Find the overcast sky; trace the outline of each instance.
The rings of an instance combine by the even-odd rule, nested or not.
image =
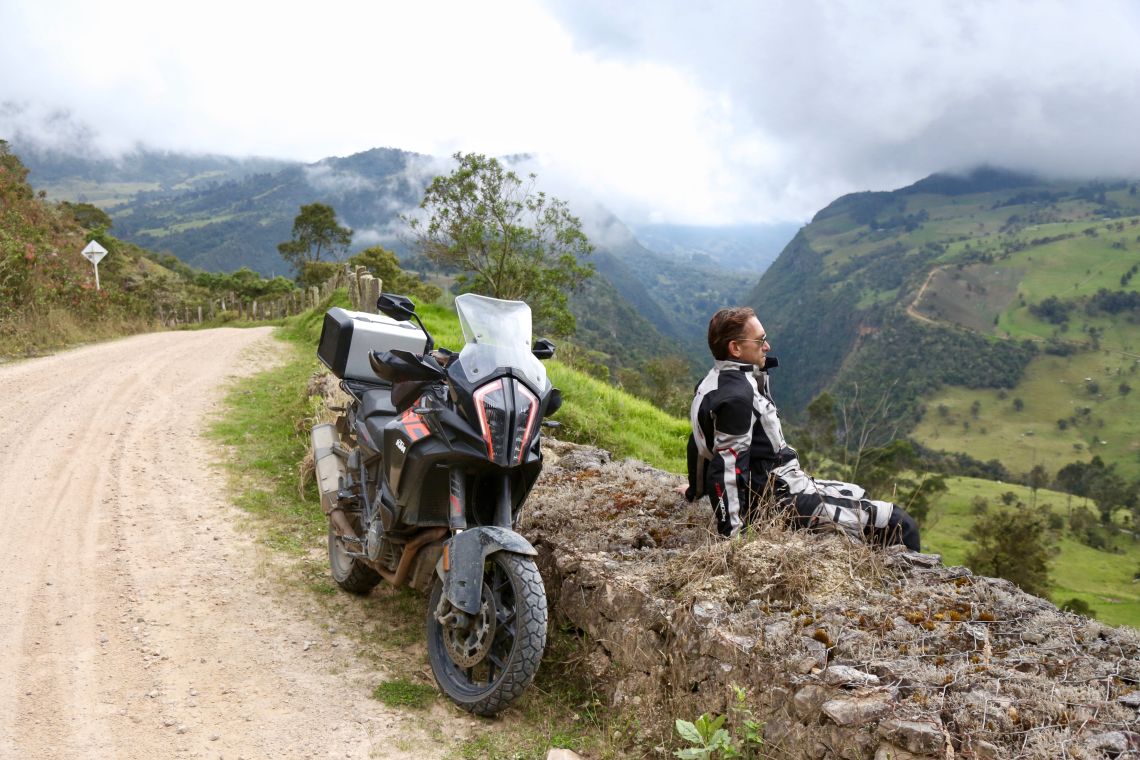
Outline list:
[[[1076,176],[1140,175],[1140,3],[1130,0],[1000,2],[996,0],[811,2],[807,0],[740,2],[640,0],[528,0],[440,2],[202,0],[173,4],[142,0],[0,0],[0,139],[18,127],[51,139],[66,139],[76,124],[87,125],[103,150],[120,151],[139,143],[155,148],[313,160],[385,146],[445,157],[456,150],[537,155],[540,176],[559,188],[584,189],[630,222],[708,223],[802,221],[845,191],[898,188],[931,173],[985,163]]]

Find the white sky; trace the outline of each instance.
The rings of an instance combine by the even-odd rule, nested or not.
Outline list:
[[[898,188],[930,173],[983,163],[1072,175],[1140,175],[1140,3],[1124,0],[835,1],[527,0],[440,2],[201,0],[173,5],[146,0],[0,0],[0,139],[19,129],[47,140],[67,141],[82,124],[105,151],[122,151],[140,143],[152,148],[313,160],[385,146],[441,156],[460,150],[498,154],[531,152],[540,162],[539,177],[570,196],[588,193],[630,222],[706,223],[803,221],[844,191]]]

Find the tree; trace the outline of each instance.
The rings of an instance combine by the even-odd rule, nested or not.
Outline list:
[[[1049,589],[1048,562],[1050,554],[1049,535],[1044,516],[1026,508],[994,510],[978,517],[969,531],[968,537],[976,546],[966,555],[965,562],[975,573],[1008,579],[1028,593],[1047,598]]]
[[[593,272],[592,266],[581,261],[594,250],[581,228],[581,221],[571,214],[565,202],[535,190],[535,175],[529,175],[525,181],[503,167],[497,159],[478,154],[455,153],[459,166],[449,175],[436,177],[425,191],[420,207],[426,214],[426,218],[406,218],[419,250],[433,262],[465,271],[460,280],[462,290],[504,299],[524,300],[531,306],[536,322],[556,334],[571,335],[576,323],[568,308],[568,293],[582,284]]]
[[[112,227],[112,220],[103,210],[89,203],[74,203],[63,201],[60,205],[62,209],[70,213],[78,224],[88,231],[99,230],[104,232]]]
[[[1038,489],[1048,485],[1050,478],[1048,473],[1043,465],[1037,464],[1032,468],[1028,474],[1028,484],[1031,491],[1031,503],[1034,508],[1036,505],[1036,498]]]
[[[322,255],[334,261],[346,251],[351,242],[353,231],[338,224],[336,220],[336,213],[332,207],[321,203],[301,205],[300,210],[294,221],[291,240],[277,245],[280,255],[293,267],[298,276],[302,275],[306,263],[322,262]]]
[[[795,445],[801,461],[809,468],[818,466],[821,462],[815,458],[837,458],[834,451],[837,441],[837,429],[839,424],[836,412],[836,403],[833,396],[825,391],[815,398],[806,409],[807,419],[804,425],[795,432]]]
[[[372,246],[349,258],[349,263],[355,266],[365,266],[371,274],[382,280],[382,288],[387,292],[413,296],[427,302],[435,302],[442,294],[440,287],[422,282],[401,269],[399,261],[394,253],[380,246]]]

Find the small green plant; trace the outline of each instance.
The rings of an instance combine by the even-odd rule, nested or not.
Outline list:
[[[729,715],[711,716],[707,713],[703,714],[693,723],[679,718],[674,723],[678,734],[692,745],[675,751],[673,755],[684,760],[728,760],[757,757],[763,746],[763,734],[764,724],[758,721],[747,704],[747,692],[742,688],[733,684],[734,704],[729,708]],[[725,726],[730,715],[732,720],[729,726],[737,732],[735,736]]]
[[[731,740],[728,732],[723,726],[728,716],[721,715],[714,718],[705,712],[694,723],[681,719],[676,720],[675,727],[678,734],[693,746],[677,750],[673,754],[683,760],[700,760],[717,757],[718,752],[726,752],[731,750]]]
[[[437,696],[437,690],[433,687],[427,685],[415,683],[403,678],[398,678],[381,683],[373,690],[373,697],[391,707],[402,707],[423,708],[429,705]]]

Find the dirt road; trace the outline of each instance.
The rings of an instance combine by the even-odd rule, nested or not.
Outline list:
[[[266,327],[144,335],[0,367],[0,605],[0,758],[337,758],[446,756],[446,741],[418,740],[422,730],[368,696],[380,677],[350,657],[352,642],[271,589],[264,558],[239,511],[226,500],[225,479],[215,464],[220,452],[201,436],[210,414],[217,411],[225,379],[273,362],[278,349]],[[423,713],[411,722],[432,723]]]

